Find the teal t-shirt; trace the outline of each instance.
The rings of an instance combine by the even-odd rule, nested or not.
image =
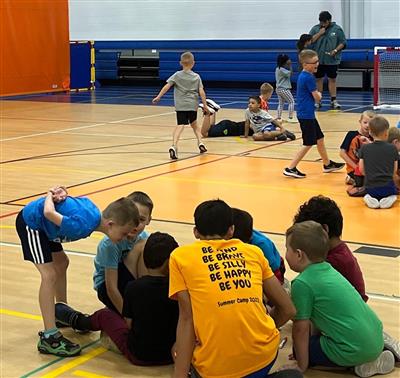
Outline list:
[[[132,249],[136,243],[140,240],[148,238],[148,233],[145,231],[143,231],[133,240],[124,239],[117,243],[114,243],[106,236],[101,240],[97,248],[97,253],[94,259],[95,272],[93,277],[95,290],[97,290],[99,286],[105,282],[105,269],[118,269],[118,266]]]
[[[309,319],[321,332],[321,348],[330,360],[340,366],[355,366],[376,359],[383,350],[383,342],[382,323],[374,312],[363,300],[359,294],[349,282],[327,262],[310,264],[302,273],[298,275],[292,283],[292,299],[297,311],[295,320],[304,320]]]

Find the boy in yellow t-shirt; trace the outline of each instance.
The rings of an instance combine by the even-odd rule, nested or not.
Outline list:
[[[196,209],[194,214],[195,222],[194,235],[199,240],[192,244],[177,248],[170,256],[170,277],[169,296],[179,301],[179,318],[177,330],[177,338],[174,353],[176,355],[174,377],[187,377],[191,364],[196,373],[202,377],[224,378],[244,376],[249,377],[256,373],[267,375],[275,360],[278,352],[279,336],[279,328],[295,315],[295,309],[290,299],[276,278],[259,248],[231,238],[234,231],[232,210],[223,200],[212,200],[201,203]],[[268,315],[262,301],[263,291],[276,307]]]

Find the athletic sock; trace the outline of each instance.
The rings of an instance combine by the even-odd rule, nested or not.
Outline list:
[[[43,331],[43,334],[45,338],[50,338],[48,337],[53,336],[59,332],[58,328],[56,327],[54,327],[54,328],[46,330]]]

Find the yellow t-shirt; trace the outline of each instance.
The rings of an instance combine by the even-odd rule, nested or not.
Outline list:
[[[274,276],[262,252],[258,247],[243,243],[237,239],[230,240],[203,240],[175,249],[170,258],[170,277],[169,296],[173,298],[177,292],[188,290],[191,300],[194,324],[197,343],[194,351],[192,363],[201,376],[205,378],[211,377],[215,378],[242,377],[261,369],[273,361],[278,351],[279,333],[272,318],[267,314],[262,301],[262,281]]]

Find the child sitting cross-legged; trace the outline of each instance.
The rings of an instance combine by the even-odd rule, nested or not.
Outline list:
[[[81,313],[62,303],[56,303],[56,315],[59,320],[77,330],[103,330],[114,343],[122,354],[134,365],[161,365],[173,363],[171,349],[175,342],[178,317],[178,303],[168,298],[168,266],[170,253],[179,246],[173,237],[164,233],[157,232],[150,235],[146,242],[143,253],[144,262],[148,270],[148,274],[129,283],[125,292],[124,297],[122,316],[111,310],[106,308],[97,311],[90,316]]]
[[[329,240],[328,235],[321,225],[311,220],[295,224],[286,231],[286,259],[291,269],[299,274],[292,283],[291,295],[297,311],[294,320],[292,332],[294,351],[295,366],[304,372],[308,367],[319,366],[331,368],[353,368],[356,375],[360,377],[369,377],[376,374],[387,374],[393,370],[395,360],[393,354],[388,350],[383,351],[384,342],[382,332],[382,323],[372,309],[368,306],[350,283],[325,260],[329,249]]]

